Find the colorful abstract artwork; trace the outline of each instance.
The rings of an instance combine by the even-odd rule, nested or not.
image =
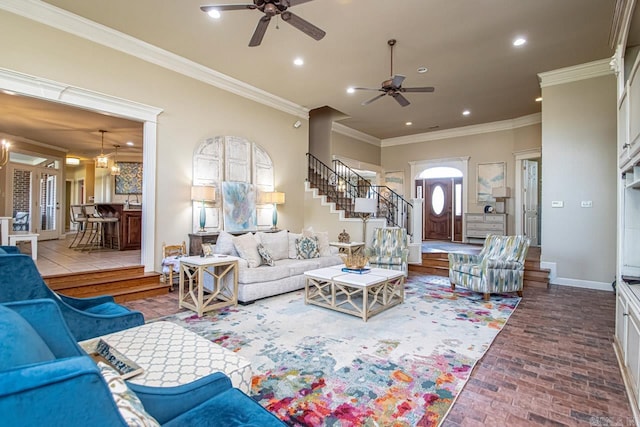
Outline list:
[[[254,185],[246,182],[223,181],[222,185],[223,199],[223,210],[224,230],[229,232],[256,231],[256,193]]]
[[[143,164],[138,162],[118,162],[120,169],[120,175],[115,176],[115,194],[142,194],[142,182]]]

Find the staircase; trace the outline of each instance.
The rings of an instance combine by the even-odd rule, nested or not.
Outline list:
[[[549,284],[549,276],[550,270],[540,268],[540,247],[531,247],[527,253],[527,257],[525,261],[524,287],[548,288]],[[449,275],[448,269],[449,265],[448,258],[448,253],[444,251],[438,251],[440,252],[422,253],[422,265],[409,264],[409,271],[421,274],[435,275],[445,277]],[[478,252],[482,249],[478,247]]]
[[[144,266],[134,266],[130,267],[123,267],[93,271],[44,276],[44,280],[51,289],[66,296],[82,298],[104,295],[110,295],[114,297],[116,302],[124,302],[161,295],[168,294],[169,286],[160,282],[160,273],[144,273]]]

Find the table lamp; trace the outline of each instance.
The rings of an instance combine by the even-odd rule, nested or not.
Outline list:
[[[199,223],[200,227],[199,232],[205,232],[206,218],[205,202],[210,202],[215,201],[215,187],[211,186],[191,186],[191,200],[201,202]]]
[[[354,212],[359,214],[363,222],[363,241],[366,245],[366,222],[370,219],[371,215],[377,213],[377,202],[375,199],[365,198],[355,198]]]
[[[261,193],[260,199],[260,203],[267,204],[273,204],[272,225],[272,230],[277,230],[277,204],[285,204],[285,193],[281,192],[277,192],[267,192]]]
[[[510,192],[510,187],[492,187],[492,197],[496,199],[496,213],[505,213],[505,199],[511,197]]]

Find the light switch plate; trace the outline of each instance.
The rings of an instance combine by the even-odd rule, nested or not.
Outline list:
[[[592,205],[592,201],[581,201],[581,207],[584,208],[590,208],[594,205]]]
[[[551,203],[551,207],[554,208],[563,208],[564,204],[564,202],[562,201],[552,201]]]

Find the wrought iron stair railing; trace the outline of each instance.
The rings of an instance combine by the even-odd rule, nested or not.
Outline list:
[[[354,202],[356,198],[363,197],[375,199],[377,203],[377,211],[375,218],[385,218],[388,226],[396,226],[408,229],[410,222],[412,205],[396,192],[386,186],[371,185],[370,181],[360,175],[348,166],[339,160],[334,160],[331,168],[311,154],[307,152],[308,164],[308,175],[307,179],[311,187],[318,189],[319,193],[327,197],[328,201],[335,203],[337,208],[344,211],[346,217],[360,217],[354,210]]]

